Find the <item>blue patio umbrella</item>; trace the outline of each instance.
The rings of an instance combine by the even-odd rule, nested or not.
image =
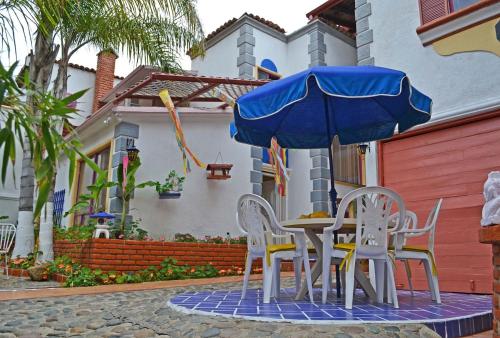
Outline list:
[[[302,149],[328,148],[330,156],[332,210],[335,214],[336,192],[334,186],[331,143],[336,134],[340,143],[344,145],[378,140],[391,137],[397,129],[400,133],[419,124],[426,122],[430,119],[432,100],[411,86],[407,75],[403,72],[385,68],[370,66],[350,66],[348,67],[315,67],[288,77],[264,85],[238,98],[234,111],[234,123],[231,127],[231,134],[239,142],[270,148],[271,137],[276,137],[278,144],[283,148]]]
[[[430,121],[432,100],[411,86],[406,73],[396,70],[371,66],[352,66],[348,67],[314,67],[296,74],[264,85],[238,98],[234,110],[234,123],[231,127],[231,133],[238,142],[269,148],[274,136],[281,147],[299,149],[329,148],[331,183],[330,197],[332,205],[332,213],[336,215],[336,203],[337,195],[334,184],[332,141],[337,134],[340,144],[344,145],[378,140],[391,137],[395,131],[402,132],[414,126]]]

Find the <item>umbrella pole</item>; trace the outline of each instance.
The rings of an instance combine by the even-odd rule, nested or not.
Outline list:
[[[331,201],[332,216],[336,218],[337,210],[337,203],[336,205],[337,197],[337,193],[335,188],[334,183],[333,154],[332,147],[330,144],[329,151],[329,162],[331,181],[330,199]],[[337,297],[339,298],[341,295],[341,288],[340,271],[339,266],[337,263],[335,266],[336,288]],[[337,231],[334,231],[334,244],[338,244],[338,236]]]
[[[331,207],[332,213],[332,217],[336,217],[337,211],[337,203],[336,205],[337,197],[337,193],[335,188],[334,171],[333,153],[332,144],[333,139],[332,139],[330,131],[330,125],[328,103],[328,99],[326,95],[323,96],[324,101],[325,115],[329,148],[328,147],[329,159],[330,181],[331,188],[329,193],[330,195]],[[335,265],[336,283],[336,290],[337,298],[340,298],[341,294],[341,289],[340,272],[339,265],[337,264]],[[337,231],[334,231],[334,244],[338,244],[338,236]]]

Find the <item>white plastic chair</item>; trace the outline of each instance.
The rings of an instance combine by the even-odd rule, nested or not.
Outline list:
[[[425,226],[418,230],[416,219],[412,228],[408,227],[405,227],[398,231],[394,232],[394,255],[396,260],[401,260],[405,261],[412,260],[417,260],[423,263],[432,299],[437,303],[440,304],[441,302],[435,257],[434,253],[435,231],[438,218],[443,199],[439,199],[429,214]],[[428,242],[427,247],[414,246],[406,245],[406,239],[411,238],[418,237],[428,235]],[[411,273],[408,278],[411,279]],[[412,288],[411,282],[410,287]]]
[[[388,286],[391,292],[391,297],[394,307],[399,308],[393,271],[393,264],[388,254],[388,221],[394,202],[396,202],[401,220],[404,220],[405,210],[404,202],[398,194],[389,189],[380,187],[363,187],[350,192],[343,198],[338,209],[335,225],[324,229],[323,252],[323,275],[322,302],[326,304],[328,288],[327,284],[331,273],[330,268],[332,257],[343,259],[341,269],[345,265],[346,272],[345,293],[345,305],[347,309],[352,309],[355,281],[355,270],[358,266],[357,261],[361,259],[368,259],[374,261],[376,281],[377,301],[382,303],[384,298],[385,267],[387,267]],[[332,245],[333,232],[340,229],[343,224],[344,215],[347,208],[353,200],[356,204],[356,242]],[[403,225],[401,221],[397,229],[401,229]]]
[[[399,213],[395,213],[390,216],[389,221],[389,232],[392,236],[391,245],[389,246],[389,250],[394,250],[394,248],[397,244],[398,241],[402,241],[403,245],[406,245],[406,238],[405,234],[400,232],[396,233],[399,222]],[[414,212],[407,209],[406,212],[405,219],[402,230],[409,229],[417,229],[418,220],[417,216]],[[410,265],[408,260],[402,260],[404,265],[410,291],[412,296],[414,296],[414,290],[412,280],[411,270]]]
[[[15,237],[16,229],[15,225],[7,223],[0,223],[0,255],[4,255],[5,267],[7,277],[8,275],[8,254],[11,246]]]
[[[258,195],[250,194],[245,194],[239,198],[237,206],[237,223],[239,228],[247,237],[248,251],[246,261],[242,293],[242,299],[246,298],[246,293],[253,260],[261,257],[263,261],[263,277],[264,303],[269,303],[271,296],[278,297],[280,290],[280,264],[281,260],[293,260],[296,280],[296,290],[300,290],[301,266],[302,264],[304,267],[307,285],[311,302],[313,302],[313,293],[308,251],[307,249],[305,233],[303,229],[288,229],[281,226],[277,220],[272,208],[267,201]],[[291,236],[277,234],[278,232],[292,234],[294,243],[282,244],[275,244],[273,240]]]

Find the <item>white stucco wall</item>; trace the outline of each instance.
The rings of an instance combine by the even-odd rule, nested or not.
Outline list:
[[[283,75],[287,76],[304,70],[308,68],[310,63],[310,55],[308,54],[308,50],[309,38],[307,34],[301,36],[296,38],[289,41],[287,45],[287,64],[283,73]]]
[[[0,185],[0,216],[8,216],[8,219],[0,221],[1,222],[9,222],[16,223],[17,219],[18,204],[19,198],[19,189],[21,172],[21,168],[23,153],[20,144],[17,144],[16,149],[16,160],[14,166],[9,163],[7,170],[6,179],[5,183]],[[3,158],[4,152],[3,147],[0,151],[0,158]],[[4,123],[0,120],[0,124]],[[13,173],[15,173],[15,177],[14,179]]]
[[[312,162],[310,156],[309,150],[294,150],[290,149],[288,153],[290,165],[290,179],[288,183],[288,219],[294,219],[303,214],[307,214],[312,212],[312,203],[310,203],[310,191],[312,191],[312,182],[309,178],[310,173],[310,169],[312,169]]]
[[[325,61],[327,65],[332,66],[341,66],[356,65],[356,48],[342,40],[328,33],[324,33],[324,37],[326,48]]]
[[[239,51],[237,45],[237,40],[240,31],[236,30],[223,39],[206,50],[206,54],[204,58],[198,57],[192,60],[191,69],[198,71],[198,75],[217,76],[236,78],[238,77],[239,73],[236,60],[239,54]]]
[[[256,59],[256,65],[260,65],[263,59],[269,59],[274,62],[278,69],[278,73],[284,75],[289,75],[284,73],[284,71],[287,67],[288,58],[287,51],[287,46],[286,42],[279,39],[259,30],[255,28],[253,30],[253,35],[255,38],[256,43],[254,49],[254,55]]]
[[[377,66],[399,69],[405,72],[409,75],[412,85],[433,99],[433,119],[445,117],[450,117],[465,113],[473,113],[480,106],[498,105],[500,101],[500,59],[492,53],[482,52],[469,52],[446,56],[438,55],[432,46],[424,47],[415,31],[420,24],[418,1],[393,1],[371,0],[372,14],[369,18],[370,26],[373,30],[373,42],[371,46],[371,54],[374,58]],[[367,168],[367,179],[370,184],[376,184],[376,171],[371,172],[376,166],[376,149],[372,146],[372,152],[368,155]],[[397,13],[397,15],[387,15],[387,13]]]
[[[233,236],[240,235],[235,224],[236,201],[242,194],[251,192],[249,173],[251,166],[250,147],[236,142],[230,138],[228,130],[231,116],[205,117],[181,115],[181,121],[188,146],[204,163],[213,163],[220,151],[225,163],[235,164],[230,173],[233,178],[226,180],[207,180],[205,169],[199,169],[191,159],[192,171],[187,176],[181,198],[176,200],[160,200],[156,191],[152,188],[137,190],[131,203],[131,213],[135,219],[141,219],[141,225],[155,237],[164,236],[171,238],[176,233],[190,233],[198,237],[209,235],[224,235],[228,232]],[[137,182],[148,180],[163,181],[170,170],[174,169],[182,175],[182,158],[176,142],[174,131],[166,114],[159,116],[142,118],[124,117],[124,120],[140,125],[139,138],[135,145],[140,149],[140,154],[143,165],[137,174]]]
[[[413,85],[433,99],[433,117],[451,110],[485,102],[500,97],[500,92],[498,88],[500,81],[500,59],[492,53],[482,52],[470,52],[457,54],[449,56],[442,56],[436,53],[432,47],[423,47],[415,31],[420,24],[418,1],[399,1],[390,3],[378,0],[372,1],[372,14],[369,19],[374,36],[371,50],[377,66],[382,66],[400,69],[408,73]],[[390,12],[399,14],[397,15],[386,15]]]

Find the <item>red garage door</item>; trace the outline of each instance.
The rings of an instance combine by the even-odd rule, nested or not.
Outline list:
[[[437,226],[436,257],[441,290],[446,291],[490,293],[492,288],[491,246],[478,243],[478,238],[483,200],[483,185],[490,171],[500,170],[500,112],[494,112],[486,119],[457,122],[425,131],[414,132],[407,136],[402,135],[392,140],[381,143],[380,152],[381,178],[382,184],[400,193],[407,204],[407,208],[416,212],[421,226],[425,223],[428,213],[438,198],[444,198],[443,204]],[[414,283],[418,289],[426,289],[427,285],[422,266],[415,264],[412,267]],[[408,286],[402,266],[398,266],[398,283]]]

